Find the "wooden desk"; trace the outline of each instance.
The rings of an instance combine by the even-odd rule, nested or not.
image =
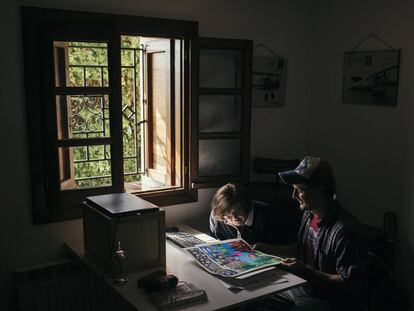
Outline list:
[[[176,275],[181,280],[193,283],[198,287],[205,290],[208,296],[208,301],[203,303],[193,304],[173,309],[176,310],[194,310],[201,311],[222,310],[244,304],[247,302],[255,300],[270,294],[283,291],[306,283],[306,281],[292,274],[278,270],[278,274],[288,280],[288,282],[268,285],[252,290],[245,290],[234,292],[228,289],[215,277],[200,267],[186,251],[167,240],[166,245],[166,253],[167,273]],[[142,289],[137,286],[137,279],[157,269],[146,270],[129,274],[129,280],[127,284],[119,286],[111,284],[110,280],[106,280],[110,286],[122,296],[127,301],[138,310],[143,311],[153,311],[157,310],[150,302],[147,295]],[[79,241],[71,241],[66,243],[72,251],[89,265],[93,270],[98,271],[94,264],[85,260],[84,255],[83,242]],[[212,242],[214,239],[187,226],[179,225],[180,229],[185,230],[195,235],[199,238],[207,242]]]

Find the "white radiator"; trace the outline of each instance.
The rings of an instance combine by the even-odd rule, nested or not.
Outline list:
[[[131,306],[114,290],[101,278],[76,261],[68,260],[62,260],[16,270],[15,277],[17,288],[19,311],[26,311],[112,311],[129,311],[135,309]]]

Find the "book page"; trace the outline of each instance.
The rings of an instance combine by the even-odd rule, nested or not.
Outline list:
[[[241,239],[233,239],[216,242],[203,244],[185,249],[196,259],[196,262],[211,273],[227,277],[234,277],[253,271],[267,267],[276,265],[281,263],[281,258],[269,255],[263,253],[252,249],[248,243]]]

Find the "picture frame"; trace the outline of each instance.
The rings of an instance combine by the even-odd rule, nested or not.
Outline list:
[[[278,107],[286,105],[285,104],[287,77],[287,68],[288,62],[287,58],[275,55],[271,57],[254,57],[253,62],[252,91],[252,107]]]
[[[380,105],[381,106],[396,106],[398,97],[399,68],[400,64],[400,50],[386,50],[382,51],[360,51],[344,52],[343,94],[342,99],[344,104]]]

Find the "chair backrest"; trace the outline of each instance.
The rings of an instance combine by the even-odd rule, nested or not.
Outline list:
[[[296,200],[292,199],[292,191],[290,186],[280,182],[279,177],[277,173],[281,171],[293,169],[299,164],[299,160],[295,159],[273,159],[256,157],[253,163],[253,167],[257,173],[262,174],[272,175],[274,181],[270,182],[250,182],[248,186],[249,191],[253,200],[263,201],[278,209],[280,214],[283,218],[285,223],[289,229],[291,241],[289,242],[295,242],[300,223],[302,217],[302,213]]]
[[[369,255],[369,263],[368,280],[369,284],[367,301],[367,305],[368,311],[381,311],[390,310],[390,304],[392,301],[392,295],[394,284],[394,277],[392,272],[390,268],[378,257],[374,254],[370,252]]]
[[[395,245],[397,230],[397,217],[396,213],[391,211],[388,211],[384,213],[383,222],[383,228],[386,238],[387,248],[387,252],[386,256],[387,262],[392,270],[394,271],[395,261]]]
[[[257,157],[254,159],[254,163],[253,165],[255,169],[258,173],[267,174],[275,174],[280,171],[293,169],[296,168],[300,161],[297,159],[273,159]]]
[[[291,188],[285,184],[281,182],[278,173],[282,171],[294,169],[299,163],[299,159],[273,159],[256,157],[253,162],[253,166],[256,172],[260,174],[265,174],[274,176],[274,182],[270,183],[256,182],[256,189],[258,185],[262,189],[266,189],[267,193],[266,197],[273,203],[282,200],[286,201],[286,196],[288,199],[290,198]],[[272,189],[269,193],[269,184]]]
[[[409,310],[409,300],[406,293],[396,282],[395,276],[389,266],[377,256],[370,252],[369,255],[369,285],[367,301],[367,311],[388,311],[390,310],[403,311]]]

